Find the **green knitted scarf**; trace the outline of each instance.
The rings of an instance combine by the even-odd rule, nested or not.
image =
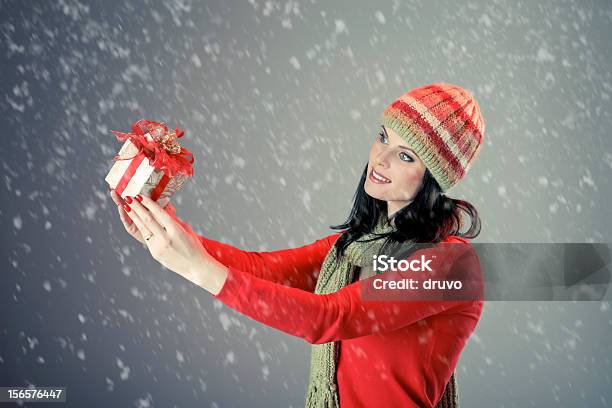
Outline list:
[[[363,268],[371,268],[373,256],[378,254],[386,240],[378,236],[395,230],[383,212],[372,231],[364,235],[357,240],[348,245],[340,259],[336,259],[336,246],[333,245],[323,261],[314,293],[321,294],[335,293],[352,282],[356,266]],[[312,348],[310,377],[306,397],[305,408],[340,408],[336,379],[336,370],[340,341],[335,341],[322,344],[314,344]],[[453,373],[448,383],[444,394],[436,406],[439,408],[453,408],[458,406],[455,378]],[[412,242],[399,243],[394,241],[389,241],[385,246],[384,253],[388,255],[392,253],[400,253],[404,256],[416,248],[416,244]]]

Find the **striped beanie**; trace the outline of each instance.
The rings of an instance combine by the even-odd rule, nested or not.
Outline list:
[[[445,83],[436,83],[408,91],[385,109],[380,119],[381,124],[394,130],[420,158],[441,187],[442,191],[446,192],[456,185],[466,174],[482,147],[485,124],[476,99],[466,90],[458,86]]]

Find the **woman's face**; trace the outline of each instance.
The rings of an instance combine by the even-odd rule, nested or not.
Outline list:
[[[367,194],[374,198],[387,202],[387,213],[389,217],[412,201],[420,188],[426,168],[424,164],[412,150],[408,148],[402,138],[391,129],[381,125],[380,131],[370,151],[368,165],[368,174],[364,187]],[[384,181],[378,181],[372,171],[387,179]]]

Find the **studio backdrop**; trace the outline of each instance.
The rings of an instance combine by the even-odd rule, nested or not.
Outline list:
[[[435,82],[457,83],[475,94],[486,122],[485,144],[467,178],[448,195],[469,201],[479,210],[483,231],[472,243],[612,243],[612,138],[612,50],[612,3],[603,1],[382,1],[319,2],[307,1],[6,1],[0,2],[1,229],[3,265],[0,276],[0,386],[62,386],[68,389],[68,406],[205,407],[302,407],[308,378],[310,348],[307,343],[256,322],[228,308],[191,282],[161,267],[124,230],[104,179],[121,144],[110,131],[127,131],[137,119],[159,120],[186,131],[180,142],[195,155],[194,174],[172,199],[178,215],[198,233],[252,252],[298,247],[332,233],[329,226],[344,222],[379,125],[378,118],[387,105],[409,89]],[[612,308],[609,301],[486,301],[482,317],[456,368],[462,407],[606,407],[611,405]]]

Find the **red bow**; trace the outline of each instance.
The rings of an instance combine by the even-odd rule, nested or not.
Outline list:
[[[132,125],[132,133],[124,133],[116,131],[112,131],[116,136],[118,140],[124,142],[129,139],[138,149],[138,151],[133,157],[123,158],[117,155],[112,160],[130,160],[143,153],[149,160],[150,165],[159,170],[163,170],[170,178],[179,173],[188,176],[193,176],[193,167],[194,157],[188,150],[178,145],[174,140],[183,136],[185,132],[178,128],[169,133],[166,124],[141,119]],[[148,132],[152,139],[151,141],[145,136]]]

